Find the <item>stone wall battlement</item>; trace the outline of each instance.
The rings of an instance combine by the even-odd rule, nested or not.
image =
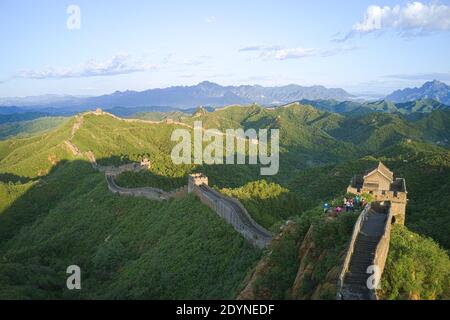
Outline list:
[[[273,235],[253,220],[243,205],[236,199],[224,195],[211,188],[205,184],[200,185],[196,185],[192,187],[191,192],[195,194],[201,201],[217,213],[222,218],[232,225],[236,231],[240,233],[254,245],[260,248],[266,248],[272,239]]]

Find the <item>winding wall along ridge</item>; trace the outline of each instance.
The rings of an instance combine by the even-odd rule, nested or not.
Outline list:
[[[95,155],[91,151],[83,153],[79,149],[72,141],[75,134],[81,127],[83,123],[83,116],[87,114],[92,114],[96,115],[105,114],[122,121],[131,122],[139,122],[153,124],[160,124],[165,122],[150,121],[135,119],[122,119],[112,114],[96,112],[88,112],[76,117],[69,140],[64,141],[66,146],[75,156],[85,156],[89,161],[94,169],[104,172],[108,188],[110,192],[125,196],[143,197],[155,201],[164,201],[183,196],[188,193],[188,185],[168,192],[153,187],[131,188],[126,188],[118,186],[114,179],[115,176],[126,171],[138,171],[144,169],[138,164],[127,164],[119,167],[109,166],[101,166],[96,163]],[[256,246],[262,248],[267,247],[273,236],[270,232],[265,229],[253,220],[243,205],[236,199],[224,195],[214,190],[207,185],[194,186],[194,193],[198,196],[200,200],[211,208],[221,217],[229,223],[248,240]],[[171,122],[174,124],[180,125],[194,129],[185,123],[178,122]]]
[[[264,248],[269,244],[272,239],[273,235],[253,220],[243,205],[236,199],[224,195],[214,190],[206,185],[202,185],[198,186],[195,186],[193,191],[200,199],[204,203],[214,210],[221,217],[229,223],[248,240],[257,247]]]

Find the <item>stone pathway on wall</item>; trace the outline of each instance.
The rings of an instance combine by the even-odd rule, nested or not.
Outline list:
[[[206,185],[196,186],[196,194],[199,196],[200,200],[206,204],[215,211],[220,216],[233,226],[235,230],[242,234],[244,237],[256,246],[260,248],[266,248],[274,236],[271,233],[252,219],[245,208],[237,199],[231,198],[216,191]]]
[[[143,197],[152,200],[159,201],[163,201],[168,200],[172,198],[179,197],[183,194],[183,189],[185,194],[187,194],[187,186],[170,192],[166,192],[160,189],[150,187],[134,188],[125,188],[118,186],[114,180],[114,175],[110,175],[106,174],[106,180],[108,185],[108,189],[112,192],[121,195],[126,196]]]
[[[367,268],[374,264],[375,255],[377,247],[384,232],[387,221],[387,214],[383,212],[378,212],[372,209],[368,213],[356,240],[351,258],[349,267],[343,281],[342,298],[344,300],[368,300],[373,299],[372,292],[367,285],[367,280],[372,275],[367,273]]]

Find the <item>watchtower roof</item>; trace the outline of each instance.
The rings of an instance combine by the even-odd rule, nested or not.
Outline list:
[[[367,177],[377,172],[379,173],[388,179],[392,182],[394,181],[394,176],[393,172],[388,169],[382,162],[378,162],[380,163],[374,168],[370,170],[365,173],[363,178],[365,179]]]

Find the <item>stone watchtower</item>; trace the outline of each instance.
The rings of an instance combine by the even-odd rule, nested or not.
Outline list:
[[[100,108],[96,108],[96,110],[94,112],[95,115],[102,115],[103,114],[103,110]]]
[[[151,167],[151,161],[146,157],[142,159],[140,165],[143,169],[144,168],[150,169]]]
[[[386,201],[390,202],[390,206],[393,214],[393,222],[402,225],[405,223],[405,218],[407,199],[406,180],[402,178],[394,178],[394,175],[383,163],[379,162],[378,166],[368,171],[363,175],[355,175],[352,179],[347,191],[349,193],[361,195],[365,193],[371,194],[376,202],[382,202]]]
[[[190,174],[188,180],[188,193],[194,192],[193,191],[195,186],[206,185],[208,185],[208,177],[201,173],[197,173],[195,174]]]

